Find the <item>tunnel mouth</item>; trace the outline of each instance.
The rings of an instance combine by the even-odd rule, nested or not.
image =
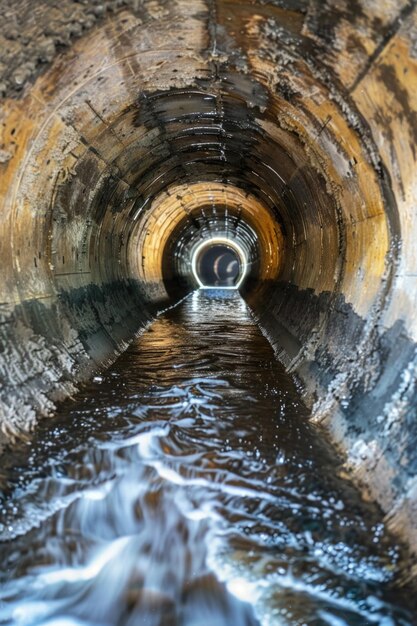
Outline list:
[[[245,254],[241,247],[237,243],[226,239],[218,238],[204,241],[198,245],[192,254],[192,268],[193,274],[200,288],[209,289],[214,289],[218,288],[227,289],[238,289],[242,284],[246,275],[248,265]]]

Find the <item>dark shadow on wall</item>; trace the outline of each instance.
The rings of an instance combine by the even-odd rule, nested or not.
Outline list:
[[[369,481],[378,480],[377,464],[383,462],[385,475],[390,477],[391,499],[399,498],[407,492],[407,480],[417,474],[417,421],[415,417],[417,393],[410,370],[417,367],[417,344],[408,337],[402,321],[397,321],[393,327],[384,332],[378,325],[378,311],[372,319],[365,320],[359,316],[340,294],[326,292],[316,295],[312,289],[302,290],[289,283],[263,284],[246,295],[248,302],[261,326],[266,332],[279,359],[301,379],[308,403],[323,411],[323,420],[334,420],[339,425],[327,424],[337,442],[342,443],[344,450],[355,450],[360,454],[359,443],[366,454],[374,450],[375,458],[365,459],[376,475]],[[383,504],[384,496],[382,484],[374,488],[382,490],[378,499]],[[341,419],[335,419],[336,409]]]

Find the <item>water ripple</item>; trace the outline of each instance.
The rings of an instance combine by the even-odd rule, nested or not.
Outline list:
[[[200,291],[160,317],[132,346],[107,373],[85,388],[75,402],[67,402],[54,420],[43,423],[29,445],[22,444],[4,454],[1,474],[0,525],[0,624],[15,626],[166,626],[314,626],[413,625],[412,595],[395,584],[406,555],[386,531],[379,508],[362,500],[358,492],[340,475],[341,463],[317,427],[308,423],[308,412],[297,393],[294,383],[273,357],[272,349],[253,321],[238,293]]]

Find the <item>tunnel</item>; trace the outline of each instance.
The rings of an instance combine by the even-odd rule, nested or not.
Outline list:
[[[409,546],[417,564],[417,418],[417,288],[416,148],[417,142],[417,1],[376,2],[369,0],[134,0],[73,1],[27,0],[18,4],[0,3],[0,112],[1,284],[0,421],[3,446],[25,440],[85,383],[106,370],[157,315],[202,287],[228,287],[241,293],[281,363],[297,382],[312,419],[343,457],[346,473],[367,498],[379,504],[391,531]]]

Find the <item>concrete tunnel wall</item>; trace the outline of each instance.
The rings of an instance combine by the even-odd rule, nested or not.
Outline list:
[[[344,453],[349,474],[384,508],[391,528],[408,541],[417,556],[417,390],[417,245],[417,168],[417,1],[333,0],[137,0],[75,1],[27,0],[13,4],[0,1],[0,201],[1,429],[4,441],[25,436],[39,418],[53,413],[56,401],[75,393],[77,384],[111,362],[155,313],[196,287],[189,254],[203,238],[218,236],[235,239],[245,252],[251,266],[242,292],[287,368],[298,376],[314,416]]]

